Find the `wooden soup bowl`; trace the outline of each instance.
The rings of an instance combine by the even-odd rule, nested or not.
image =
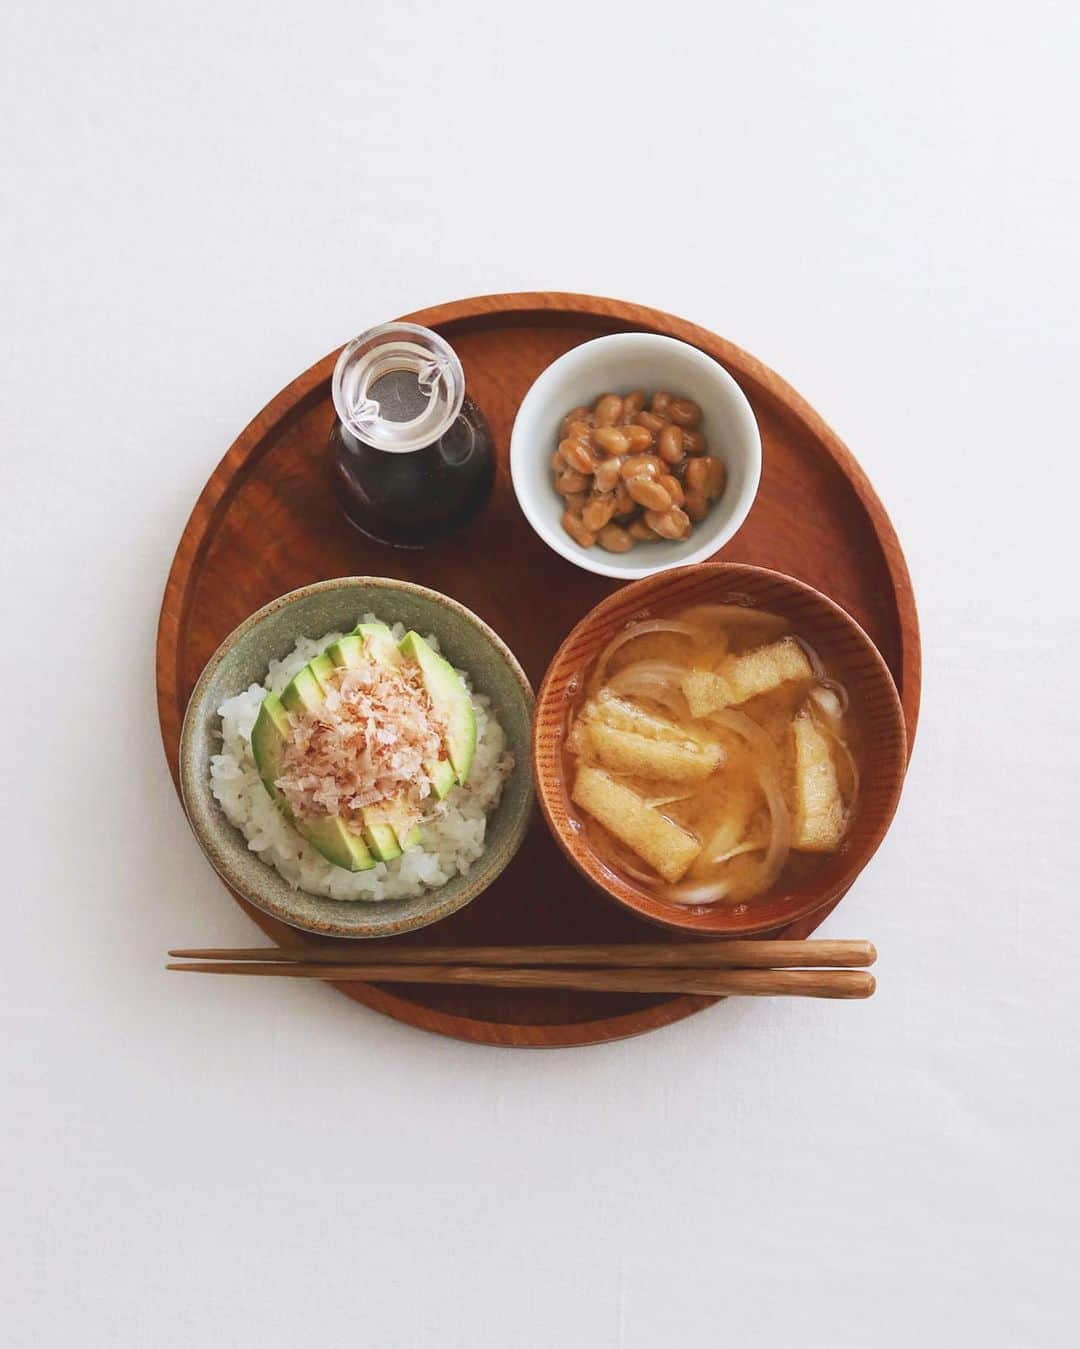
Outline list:
[[[630,583],[592,609],[561,644],[544,678],[537,700],[532,743],[534,778],[544,816],[559,845],[584,876],[612,900],[661,925],[701,935],[742,935],[782,928],[837,900],[850,886],[883,840],[898,805],[906,767],[906,730],[901,704],[888,668],[874,644],[854,619],[821,592],[784,574],[749,565],[725,563],[688,566]],[[860,794],[846,839],[837,853],[823,856],[813,875],[745,902],[686,906],[669,901],[606,867],[589,847],[577,808],[570,803],[563,748],[570,710],[580,696],[592,665],[607,643],[632,621],[658,617],[693,603],[737,603],[782,615],[817,650],[829,670],[846,685],[850,698],[852,722],[861,728]]]

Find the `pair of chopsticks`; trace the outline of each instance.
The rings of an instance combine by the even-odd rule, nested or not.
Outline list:
[[[867,941],[703,940],[677,943],[546,946],[394,946],[377,949],[282,948],[171,950],[167,969],[201,973],[319,979],[330,982],[409,983],[641,993],[680,993],[719,996],[800,996],[849,999],[870,997],[876,981],[864,968],[876,961],[876,948]]]

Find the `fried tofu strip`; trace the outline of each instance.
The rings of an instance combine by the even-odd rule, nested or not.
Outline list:
[[[793,720],[794,755],[794,777],[792,807],[792,848],[808,852],[833,852],[838,848],[846,829],[846,818],[835,765],[826,739],[807,711],[803,710]]]
[[[638,856],[648,863],[670,884],[681,879],[701,850],[698,840],[649,806],[634,792],[614,780],[602,770],[582,765],[577,771],[571,799]]]
[[[791,680],[811,678],[812,668],[804,650],[791,638],[784,639],[730,658],[717,673],[695,671],[687,674],[680,683],[694,717],[702,717],[726,707],[738,705],[756,696],[770,691]]]
[[[599,721],[618,730],[653,739],[685,742],[687,737],[677,724],[647,711],[628,700],[622,698],[606,689],[602,690],[584,706],[583,714],[589,721]]]
[[[701,782],[714,772],[722,754],[718,744],[677,743],[624,732],[598,721],[591,721],[585,726],[589,742],[596,756],[603,765],[618,773],[676,783]]]

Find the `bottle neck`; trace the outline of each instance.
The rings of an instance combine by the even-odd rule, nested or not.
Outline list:
[[[465,391],[463,370],[454,351],[438,334],[417,325],[397,322],[370,329],[345,346],[336,364],[331,388],[337,415],[345,432],[366,444],[389,453],[408,453],[432,444],[446,433],[460,414]]]

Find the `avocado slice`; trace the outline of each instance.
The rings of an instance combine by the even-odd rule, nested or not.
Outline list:
[[[396,801],[386,801],[364,809],[362,813],[366,837],[371,850],[379,860],[388,861],[401,855],[403,851],[421,842],[421,831],[419,825],[410,822],[410,818]]]
[[[263,701],[251,735],[252,750],[261,779],[269,794],[277,801],[281,794],[274,784],[281,774],[285,748],[290,728],[288,716],[277,695],[270,693]]]
[[[306,665],[297,674],[280,696],[281,703],[287,711],[301,714],[317,711],[325,700],[325,695],[319,680],[310,665]]]
[[[397,647],[389,627],[381,622],[358,624],[353,635],[361,639],[370,658],[388,665],[395,665],[400,659]]]
[[[329,655],[324,652],[316,657],[309,663],[309,667],[316,677],[325,696],[334,685],[335,666]]]
[[[363,808],[361,813],[366,841],[375,857],[381,861],[389,861],[400,856],[402,851],[395,831],[377,806]]]
[[[290,726],[287,711],[294,710],[300,712],[315,710],[325,700],[318,677],[309,664],[301,670],[279,698],[271,692],[264,700],[252,732],[251,743],[259,774],[267,790],[291,824],[327,861],[351,871],[368,870],[375,866],[375,859],[362,838],[349,829],[340,816],[321,816],[302,821],[295,820],[274,783],[279,776]]]
[[[296,825],[299,831],[323,857],[338,866],[351,871],[371,870],[376,861],[362,839],[350,830],[340,816],[322,816],[312,818]]]
[[[362,639],[350,634],[327,648],[326,655],[335,667],[349,669],[358,667],[365,659]]]
[[[370,808],[372,822],[387,827],[392,831],[397,847],[397,855],[420,841],[420,826],[412,822],[411,812],[406,811],[398,800],[383,801]],[[365,810],[365,827],[369,811]]]
[[[469,695],[461,679],[451,665],[414,631],[409,631],[399,645],[399,652],[419,665],[427,691],[437,712],[447,724],[446,747],[453,770],[458,782],[465,784],[473,761],[476,743],[476,718]]]
[[[424,764],[432,783],[432,787],[437,800],[443,800],[455,785],[457,780],[453,767],[449,759],[442,759],[437,761]]]

